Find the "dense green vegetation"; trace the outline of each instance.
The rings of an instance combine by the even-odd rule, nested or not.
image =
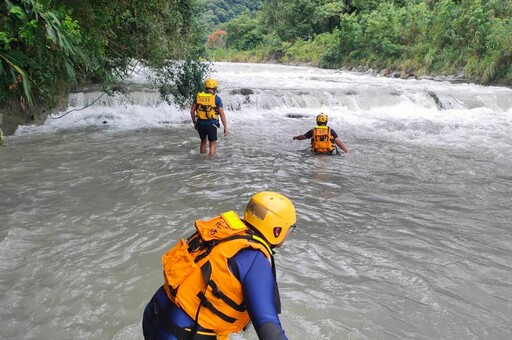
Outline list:
[[[201,21],[203,28],[205,32],[213,32],[220,24],[225,23],[244,13],[252,13],[259,9],[264,0],[200,0],[200,5],[203,17]]]
[[[316,66],[329,68],[352,67],[362,67],[380,70],[384,73],[396,72],[405,77],[411,75],[463,74],[466,79],[482,83],[502,82],[512,84],[512,1],[508,0],[340,0],[267,0],[256,13],[245,13],[219,26],[220,29],[210,35],[207,46],[210,57],[215,60],[250,61],[258,62],[272,60],[288,63],[308,63]]]
[[[155,81],[162,85],[162,95],[172,94],[176,101],[181,102],[190,96],[191,90],[199,85],[203,72],[207,72],[207,66],[197,62],[204,53],[204,45],[198,22],[200,17],[198,3],[190,0],[0,0],[0,105],[13,97],[18,98],[22,107],[30,105],[34,99],[43,104],[50,106],[73,85],[91,81],[108,85],[128,76],[139,63],[157,69]]]

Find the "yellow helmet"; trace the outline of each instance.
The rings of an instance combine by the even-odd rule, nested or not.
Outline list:
[[[269,191],[263,191],[253,195],[246,207],[244,214],[244,220],[257,230],[264,238],[270,246],[277,246],[281,244],[287,236],[290,229],[295,227],[296,219],[296,213],[293,203],[286,197],[278,193]]]
[[[328,116],[326,114],[322,113],[321,113],[317,115],[316,120],[317,124],[321,125],[325,125],[328,121]]]
[[[217,88],[218,84],[218,83],[215,79],[211,78],[209,78],[205,80],[205,87],[208,89],[213,89]]]

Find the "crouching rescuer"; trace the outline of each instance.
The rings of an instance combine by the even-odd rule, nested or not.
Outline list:
[[[328,116],[323,113],[319,113],[316,118],[317,126],[302,135],[293,136],[293,140],[300,140],[311,139],[311,151],[317,154],[327,154],[325,155],[339,154],[338,147],[346,153],[350,152],[338,135],[334,130],[327,126],[328,120]]]
[[[227,340],[230,333],[241,332],[251,321],[260,339],[271,340],[287,339],[278,316],[280,312],[280,299],[277,285],[273,249],[281,246],[291,230],[295,229],[296,215],[294,206],[288,198],[278,193],[270,191],[263,191],[253,195],[247,205],[242,219],[233,211],[229,211],[209,220],[196,220],[195,231],[187,240],[182,239],[162,257],[164,277],[164,285],[159,288],[145,308],[143,318],[143,331],[145,339],[220,339]]]

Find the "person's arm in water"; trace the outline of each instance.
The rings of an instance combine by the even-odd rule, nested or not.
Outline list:
[[[313,134],[313,128],[306,133],[301,135],[293,136],[293,140],[300,140],[311,139]]]
[[[276,286],[271,264],[268,259],[261,251],[254,249],[247,249],[239,252],[234,258],[239,269],[240,279],[243,289],[245,303],[252,323],[257,333],[260,340],[288,340],[279,320],[275,292]]]
[[[218,108],[219,115],[221,119],[224,131],[224,135],[225,137],[228,133],[228,131],[226,117],[224,111],[222,107]]]
[[[224,135],[225,137],[228,133],[227,122],[224,110],[223,111],[223,106],[222,99],[218,96],[216,96],[215,100],[216,108],[217,106],[217,111],[219,115],[223,126],[224,131]]]
[[[342,149],[346,154],[350,153],[350,152],[339,137],[338,137],[334,139],[334,141],[338,147]]]
[[[331,128],[331,132],[333,139],[334,137],[334,143],[346,153],[350,153],[350,152],[346,146],[344,144],[341,139],[336,132],[332,129]]]

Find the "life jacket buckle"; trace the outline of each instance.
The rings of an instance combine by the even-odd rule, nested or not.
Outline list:
[[[217,286],[213,287],[212,288],[212,292],[215,297],[220,298],[221,298],[221,294],[220,291]]]

